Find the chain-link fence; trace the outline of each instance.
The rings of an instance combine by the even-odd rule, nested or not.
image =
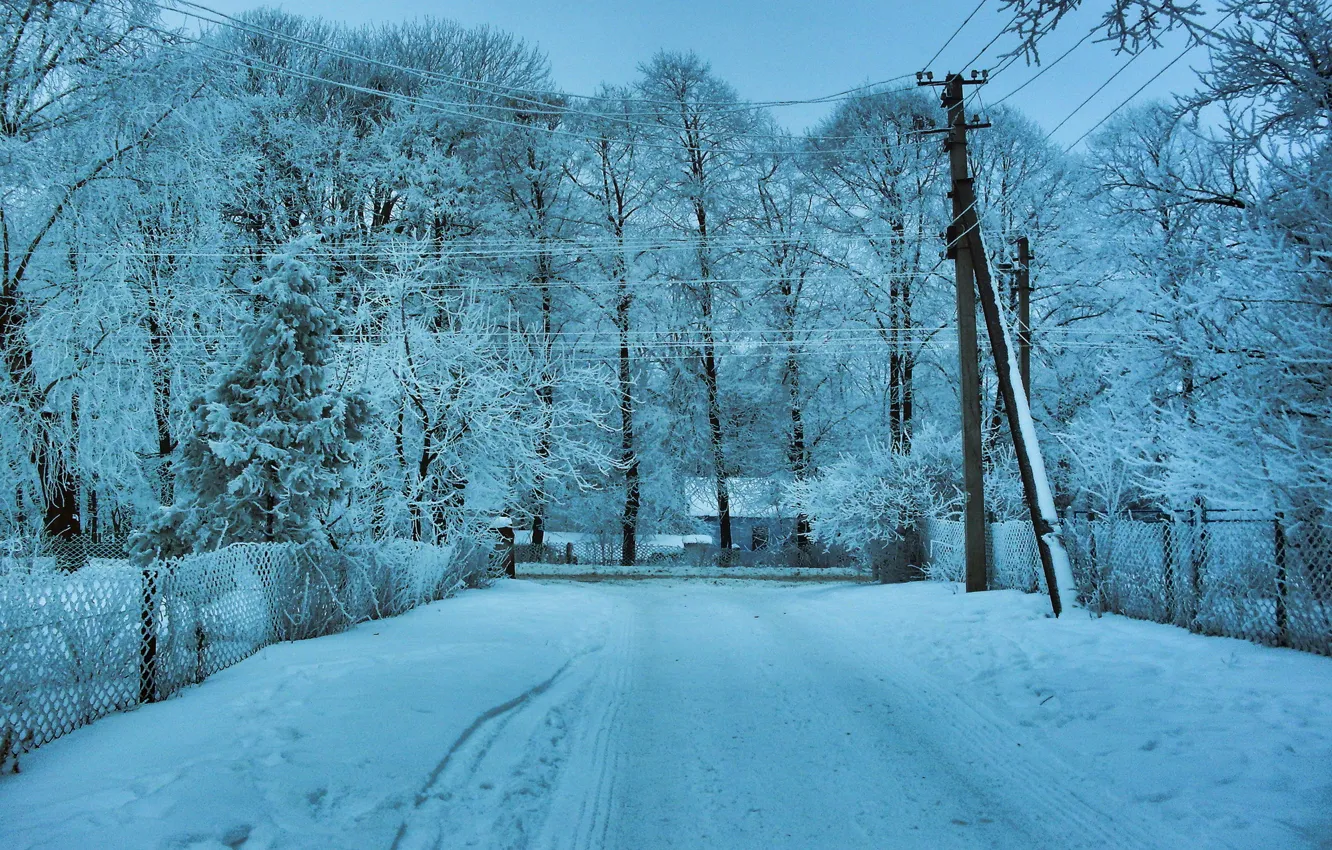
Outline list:
[[[1017,589],[1026,592],[1045,592],[1045,583],[1033,531],[1029,522],[1012,520],[987,524],[986,532],[987,575],[989,587],[1000,589]],[[925,557],[924,571],[927,578],[943,581],[963,581],[965,577],[965,539],[963,522],[952,520],[928,520],[921,524],[921,549]]]
[[[539,546],[520,542],[512,546],[516,565],[528,564],[614,566],[624,564],[621,540],[617,537],[585,535],[573,540],[564,539]],[[636,544],[633,566],[654,567],[682,566],[687,567],[717,566],[721,559],[721,552],[706,535],[690,536],[677,535],[676,539],[683,542],[663,543],[640,539]],[[803,551],[792,544],[754,550],[732,549],[725,565],[731,567],[744,567],[748,566],[814,568],[845,565],[850,559],[843,551],[812,546]]]
[[[1176,514],[1141,514],[1114,518],[1074,515],[1064,519],[1064,537],[1072,558],[1080,597],[1090,609],[1180,626],[1199,633],[1226,636],[1332,655],[1332,529],[1320,524],[1218,512],[1193,511]],[[987,535],[987,561],[990,587],[1044,592],[1045,585],[1030,523],[1014,521],[990,524]],[[922,524],[927,576],[940,580],[961,581],[964,572],[962,522],[933,519]]]
[[[86,535],[70,537],[46,537],[34,540],[22,539],[0,540],[0,576],[14,570],[62,570],[69,572],[80,569],[96,561],[124,559],[128,557],[125,539]]]
[[[213,552],[137,567],[124,560],[96,560],[68,575],[44,569],[13,569],[0,578],[0,764],[114,711],[163,698],[245,658],[271,643],[332,633],[360,621],[394,615],[451,594],[463,586],[484,581],[492,566],[486,549],[464,552],[407,541],[388,541],[315,555],[293,544],[238,544]]]
[[[622,563],[622,545],[620,540],[597,537],[591,537],[574,541],[566,541],[552,545],[514,544],[515,561],[519,564],[613,565]],[[652,566],[670,564],[698,565],[715,556],[715,547],[703,546],[666,545],[640,542],[635,547],[634,564]]]
[[[1229,636],[1332,655],[1332,529],[1310,522],[1290,523],[1281,518],[1193,511],[1176,514],[1150,514],[1124,518],[1070,517],[1065,526],[1084,594],[1094,609],[1178,625],[1199,633]]]

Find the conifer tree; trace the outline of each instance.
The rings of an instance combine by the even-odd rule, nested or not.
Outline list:
[[[133,544],[139,559],[201,551],[236,542],[313,542],[326,537],[319,516],[347,490],[355,448],[369,419],[369,404],[363,395],[328,388],[328,375],[335,321],[320,295],[324,282],[300,257],[311,241],[302,239],[268,261],[268,276],[255,287],[256,315],[243,331],[241,358],[193,407],[193,417],[176,462],[178,497]]]

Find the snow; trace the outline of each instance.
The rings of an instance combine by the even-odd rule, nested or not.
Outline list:
[[[686,564],[638,564],[631,566],[592,564],[522,563],[516,569],[521,577],[561,577],[591,579],[602,578],[701,578],[735,580],[761,579],[766,580],[869,580],[869,571],[859,567],[829,567],[811,568],[772,566],[742,566],[723,568],[713,564],[690,565]]]
[[[273,848],[568,847],[653,848],[1118,847],[1319,847],[1332,832],[1332,660],[1115,617],[1045,616],[1045,599],[1010,591],[962,595],[954,585],[673,581],[602,583],[508,581],[334,636],[272,647],[165,702],[104,719],[23,757],[23,774],[0,778],[0,846],[7,848]]]
[[[645,547],[658,547],[683,549],[686,544],[710,544],[712,540],[711,536],[704,534],[650,534],[637,536],[639,545]],[[569,543],[575,544],[596,543],[603,540],[603,536],[594,533],[582,532],[554,531],[547,530],[544,534],[544,546],[561,547]],[[518,545],[531,545],[532,535],[531,530],[514,530],[514,542]]]
[[[1058,600],[1063,608],[1070,608],[1077,605],[1076,583],[1073,576],[1071,562],[1060,535],[1060,522],[1026,393],[1023,388],[1016,352],[1002,299],[995,292],[992,297],[999,310],[999,321],[1003,334],[1010,382],[1014,388],[1015,412],[1018,419],[1033,477],[1040,514],[1052,530],[1043,536],[1050,553]]]

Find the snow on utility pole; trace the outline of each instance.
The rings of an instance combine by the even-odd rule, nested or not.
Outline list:
[[[1016,240],[1018,254],[1016,263],[1001,263],[996,266],[997,270],[1013,276],[1017,305],[1016,331],[1018,351],[1018,361],[1023,389],[1029,400],[1031,396],[1030,371],[1031,327],[1030,302],[1030,263],[1032,258],[1030,254],[1028,237],[1023,236]]]
[[[1018,254],[1015,272],[1017,295],[1018,323],[1017,333],[1019,353],[1018,359],[1023,389],[1029,401],[1031,396],[1030,362],[1031,348],[1030,265],[1031,259],[1028,237],[1022,236],[1017,239]]]
[[[964,511],[965,575],[967,592],[988,590],[985,537],[986,527],[982,457],[982,433],[975,295],[973,280],[973,251],[961,225],[965,213],[970,211],[971,182],[967,157],[967,130],[988,125],[968,125],[966,121],[964,86],[982,84],[987,80],[974,70],[969,80],[958,74],[948,74],[943,82],[935,82],[932,72],[917,73],[918,86],[943,86],[941,103],[948,113],[948,129],[935,132],[947,132],[945,147],[949,154],[952,189],[953,222],[946,234],[948,257],[955,260],[955,272],[964,476],[966,502]]]
[[[1051,489],[1038,443],[1026,392],[1018,389],[1023,383],[997,292],[990,274],[975,210],[973,188],[970,181],[958,184],[956,192],[964,203],[962,222],[964,237],[970,246],[976,285],[979,293],[998,380],[1036,542],[1054,614],[1058,617],[1062,610],[1061,593],[1071,602],[1077,597],[1070,561],[1060,535],[1061,531]]]

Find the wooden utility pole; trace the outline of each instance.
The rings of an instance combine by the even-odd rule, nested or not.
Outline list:
[[[959,74],[948,74],[943,82],[935,82],[931,75],[918,74],[918,86],[943,86],[941,101],[949,116],[945,146],[949,156],[952,193],[953,222],[946,235],[948,256],[955,260],[955,279],[965,495],[965,575],[967,592],[988,590],[981,414],[975,295],[972,250],[962,226],[965,213],[970,211],[970,179],[967,155],[967,130],[971,128],[966,122],[964,86],[983,84],[981,76],[974,71],[970,80]],[[958,191],[965,184],[967,191]]]
[[[1024,236],[1017,239],[1018,256],[1015,271],[1017,298],[1017,336],[1020,374],[1024,392],[1030,401],[1031,395],[1031,378],[1030,361],[1031,349],[1030,266],[1031,258],[1028,238]]]

